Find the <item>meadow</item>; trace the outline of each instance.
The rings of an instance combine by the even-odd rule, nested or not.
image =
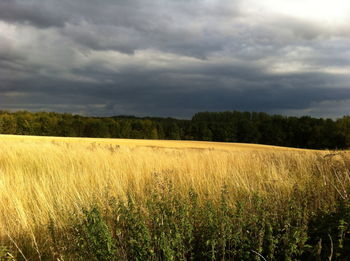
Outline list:
[[[80,138],[63,138],[5,135],[0,135],[0,259],[17,260],[303,260],[307,258],[341,260],[349,259],[350,213],[349,203],[350,173],[350,154],[346,151],[307,150],[263,145],[207,142]]]

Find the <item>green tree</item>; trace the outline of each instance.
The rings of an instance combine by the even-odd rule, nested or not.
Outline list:
[[[14,115],[5,113],[6,114],[1,115],[0,120],[0,129],[3,134],[17,134],[17,121]]]

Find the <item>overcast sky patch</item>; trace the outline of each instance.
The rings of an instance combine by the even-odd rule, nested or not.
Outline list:
[[[43,110],[105,116],[125,114],[144,116],[167,116],[189,118],[197,111],[216,111],[231,110],[262,111],[290,115],[307,115],[336,118],[350,113],[350,30],[348,24],[350,20],[350,4],[344,0],[327,1],[305,0],[274,0],[258,1],[198,0],[184,1],[156,0],[104,1],[80,0],[43,1],[37,0],[2,0],[0,6],[0,109],[38,111]]]

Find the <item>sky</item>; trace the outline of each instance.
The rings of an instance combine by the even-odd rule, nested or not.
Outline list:
[[[99,116],[126,115],[189,118],[197,111],[254,111],[288,115],[338,118],[350,114],[350,1],[344,0],[140,0],[0,0],[0,110],[50,111]]]

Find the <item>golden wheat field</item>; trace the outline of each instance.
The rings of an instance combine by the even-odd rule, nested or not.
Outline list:
[[[215,197],[219,195],[224,184],[234,189],[230,195],[233,199],[242,191],[250,193],[256,192],[269,193],[275,196],[288,196],[296,184],[301,187],[306,186],[313,177],[316,168],[320,174],[319,181],[326,186],[329,179],[328,175],[333,164],[348,164],[349,157],[347,152],[316,151],[268,146],[247,144],[181,141],[163,141],[141,140],[41,137],[0,135],[0,240],[10,240],[14,243],[23,235],[30,235],[35,243],[37,237],[44,237],[39,230],[51,222],[63,227],[68,218],[68,213],[83,206],[96,202],[103,205],[108,197],[124,197],[129,190],[141,198],[147,198],[149,191],[147,187],[170,180],[177,191],[186,193],[190,187],[194,189],[200,197],[205,195]]]

